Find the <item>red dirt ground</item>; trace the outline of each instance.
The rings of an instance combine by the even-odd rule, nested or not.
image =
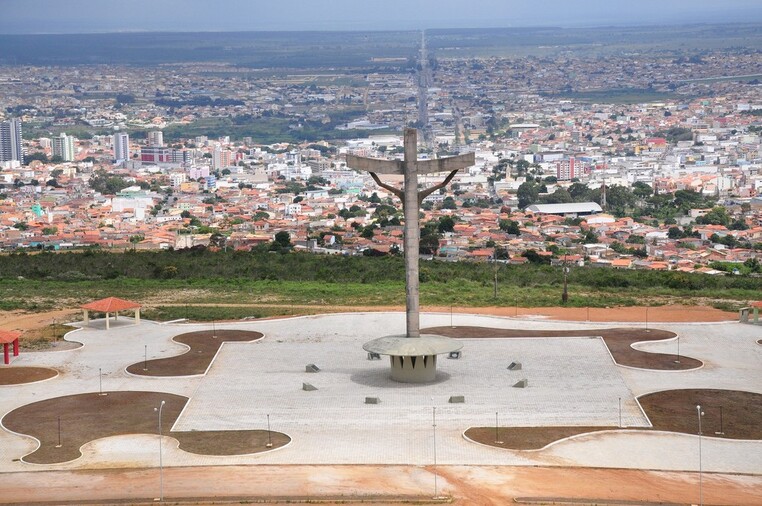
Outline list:
[[[45,380],[56,376],[59,373],[54,369],[39,367],[26,367],[0,366],[0,386],[15,385],[28,383]]]
[[[263,337],[263,333],[244,330],[212,330],[186,333],[175,336],[172,340],[189,346],[190,350],[180,355],[172,357],[152,360],[133,364],[127,367],[127,371],[132,374],[144,376],[182,376],[204,374],[223,342],[251,342]]]
[[[81,394],[54,398],[26,405],[11,411],[2,420],[3,426],[17,433],[30,435],[40,441],[40,448],[23,458],[26,463],[51,464],[73,460],[81,456],[80,449],[83,444],[96,439],[123,434],[157,433],[157,415],[154,410],[162,401],[166,403],[162,410],[162,421],[167,430],[165,435],[173,437],[179,441],[181,449],[193,453],[208,455],[234,455],[251,454],[269,450],[268,441],[274,449],[283,446],[291,440],[288,436],[279,432],[262,430],[169,432],[187,401],[186,397],[166,393],[119,391],[100,395],[96,393]],[[58,425],[59,416],[61,421],[60,448]]]

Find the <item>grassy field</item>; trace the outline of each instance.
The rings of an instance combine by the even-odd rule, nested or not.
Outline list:
[[[186,303],[206,307],[194,309],[194,318],[207,320],[326,312],[341,306],[370,307],[403,306],[405,302],[404,263],[398,256],[381,258],[326,256],[299,253],[282,254],[197,250],[113,253],[108,252],[17,254],[0,256],[0,310],[41,311],[76,307],[91,300],[112,296],[140,301],[146,308],[148,317],[165,320],[187,317]],[[573,268],[568,279],[569,307],[598,307],[675,304],[707,304],[721,309],[734,311],[758,299],[762,289],[762,278],[748,276],[712,276],[697,274],[587,268]],[[467,262],[426,261],[421,264],[421,305],[471,307],[545,307],[559,305],[563,279],[560,268],[547,265],[514,266]]]

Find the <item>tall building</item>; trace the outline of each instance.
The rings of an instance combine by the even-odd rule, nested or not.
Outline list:
[[[114,160],[117,162],[126,161],[130,159],[129,135],[125,133],[118,133],[113,136],[113,144]]]
[[[223,149],[218,146],[214,149],[212,160],[212,167],[216,170],[223,169],[232,165],[233,165],[233,153],[229,150]]]
[[[18,161],[23,164],[24,160],[23,152],[22,131],[21,121],[18,119],[10,119],[12,120],[0,122],[0,162],[13,161]]]
[[[75,138],[64,133],[61,133],[59,137],[54,137],[52,140],[52,155],[60,157],[64,162],[75,161]]]
[[[556,163],[557,173],[557,179],[560,181],[566,181],[570,180],[579,176],[577,169],[575,165],[575,160],[574,156]]]
[[[149,131],[147,137],[149,147],[164,147],[163,135],[163,131]]]

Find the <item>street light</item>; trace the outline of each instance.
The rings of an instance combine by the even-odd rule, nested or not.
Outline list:
[[[158,408],[154,408],[154,412],[158,411],[158,423],[159,445],[159,452],[160,474],[160,497],[154,500],[163,501],[163,467],[162,444],[162,410],[166,401],[162,400]]]
[[[272,448],[271,434],[270,423],[270,418],[268,413],[267,416],[267,424],[268,438],[268,442],[266,445],[267,448]]]
[[[563,269],[563,285],[562,300],[562,304],[566,304],[568,300],[567,282],[567,278],[570,270],[567,264],[566,254],[564,254]]]
[[[696,406],[698,421],[698,431],[699,453],[699,506],[703,506],[702,473],[702,442],[701,438],[702,434],[701,421],[701,417],[705,414],[701,410],[701,405]]]
[[[432,405],[432,409],[433,445],[434,483],[434,493],[433,500],[438,498],[437,469],[437,463],[436,440],[436,407]]]

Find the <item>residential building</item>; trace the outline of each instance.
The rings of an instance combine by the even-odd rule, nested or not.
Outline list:
[[[579,177],[575,163],[575,157],[568,157],[570,158],[556,162],[556,166],[557,178],[560,181],[567,181]]]
[[[59,137],[54,137],[52,140],[52,155],[60,157],[63,161],[67,162],[74,161],[76,156],[75,145],[75,137],[67,135],[66,133],[61,133]]]
[[[163,135],[163,131],[149,131],[147,137],[149,147],[164,147]]]
[[[129,160],[130,158],[129,135],[125,133],[118,133],[113,136],[113,145],[114,159],[118,162]]]
[[[12,120],[0,122],[0,162],[13,161],[18,161],[23,164],[24,159],[23,155],[22,128],[20,119],[10,119]]]

